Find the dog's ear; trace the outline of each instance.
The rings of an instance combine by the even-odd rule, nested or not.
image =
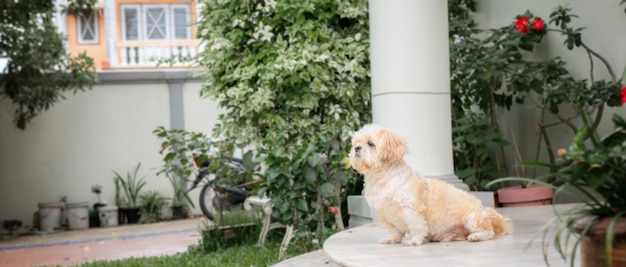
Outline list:
[[[405,139],[402,138],[394,133],[384,129],[380,132],[378,148],[379,158],[382,161],[394,162],[402,159],[408,152],[408,147]]]

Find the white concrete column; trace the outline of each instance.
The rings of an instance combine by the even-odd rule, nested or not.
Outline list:
[[[109,61],[109,66],[115,66],[119,65],[117,51],[116,47],[117,33],[117,29],[116,0],[104,0],[104,25],[107,56],[107,60]]]
[[[370,22],[373,122],[389,129],[407,139],[410,153],[405,158],[408,164],[416,169],[425,177],[442,179],[460,188],[467,190],[467,185],[454,175],[452,149],[450,84],[449,77],[449,59],[447,1],[437,0],[369,0]]]

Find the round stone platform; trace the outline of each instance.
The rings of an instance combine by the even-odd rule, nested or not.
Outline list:
[[[541,243],[541,236],[538,232],[547,221],[554,216],[554,210],[562,210],[574,207],[570,204],[565,205],[505,208],[497,209],[501,214],[512,219],[515,231],[514,235],[500,236],[493,240],[478,242],[457,241],[453,242],[434,242],[415,247],[405,247],[400,244],[387,245],[378,243],[378,240],[388,235],[387,231],[380,223],[373,223],[343,231],[331,236],[324,244],[324,250],[330,259],[331,266],[476,266],[484,267],[491,266],[546,266]],[[559,253],[553,248],[552,239],[548,239],[550,247],[548,254],[548,260],[551,266],[570,266],[561,257]]]

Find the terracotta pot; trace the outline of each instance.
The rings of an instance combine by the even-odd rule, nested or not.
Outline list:
[[[553,192],[552,188],[540,185],[533,185],[526,188],[519,186],[502,188],[497,190],[498,200],[503,207],[531,206],[540,205],[550,205],[553,196]]]
[[[600,220],[591,227],[587,233],[582,239],[580,245],[581,267],[605,266],[605,249],[606,247],[605,242],[606,232],[611,219],[607,217]],[[616,246],[612,247],[611,257],[612,267],[622,266],[626,266],[626,218],[621,218],[616,225],[614,237]],[[589,216],[578,221],[575,226],[575,231],[580,234],[595,217],[593,216]]]

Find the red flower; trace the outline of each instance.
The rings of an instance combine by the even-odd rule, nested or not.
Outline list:
[[[531,28],[536,30],[539,31],[543,29],[544,29],[544,20],[543,20],[539,18],[534,18]]]
[[[198,157],[194,157],[193,159],[195,164],[198,165],[199,158]]]
[[[528,33],[529,29],[528,25],[529,19],[528,17],[522,16],[516,21],[515,30],[520,32],[523,33]]]
[[[329,206],[328,208],[328,212],[333,213],[331,214],[335,214],[339,212],[339,209],[337,207],[333,206]]]
[[[626,103],[626,86],[624,86],[621,91],[622,98],[621,101],[622,105],[624,103]]]

